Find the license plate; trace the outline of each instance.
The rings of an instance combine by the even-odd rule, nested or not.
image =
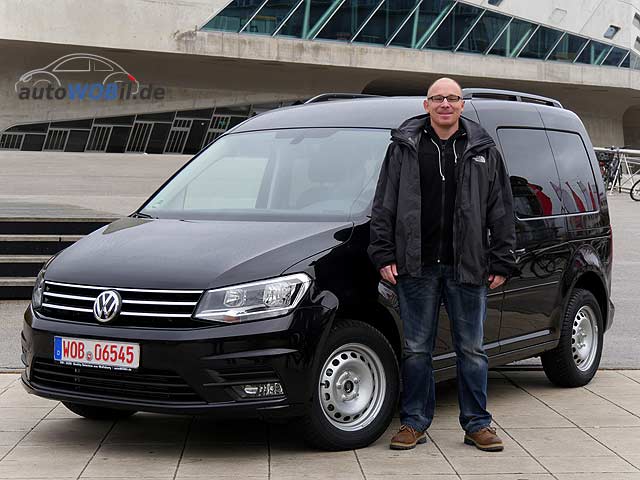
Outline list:
[[[84,339],[57,337],[54,337],[54,360],[64,364],[119,369],[135,369],[139,367],[140,351],[140,346],[136,344]]]

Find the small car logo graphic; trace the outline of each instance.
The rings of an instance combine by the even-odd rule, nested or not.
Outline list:
[[[99,322],[104,323],[110,322],[112,320],[121,312],[122,300],[120,294],[114,290],[108,290],[101,293],[96,299],[94,303],[93,310],[94,316]]]
[[[125,86],[130,84],[131,94],[137,94],[139,90],[139,82],[134,76],[117,63],[107,58],[98,55],[82,53],[75,53],[60,57],[47,66],[29,71],[23,74],[15,84],[15,90],[17,94],[22,88],[46,87],[51,84],[54,88],[64,87],[67,83],[100,83],[104,85],[115,83]]]

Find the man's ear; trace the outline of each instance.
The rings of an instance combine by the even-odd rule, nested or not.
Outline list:
[[[423,106],[425,111],[428,112],[428,101],[426,98],[423,102]]]
[[[461,107],[460,112],[462,113],[464,109],[464,104],[465,104],[464,100],[461,100]]]

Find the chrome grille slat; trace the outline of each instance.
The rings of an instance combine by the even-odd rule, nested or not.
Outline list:
[[[117,317],[106,325],[116,327],[120,326],[135,327],[170,328],[194,328],[211,326],[211,323],[191,318],[202,292],[201,290],[159,290],[110,287],[73,284],[58,282],[45,281],[45,299],[42,313],[52,318],[89,324],[99,324],[93,314],[93,303],[100,293],[107,290],[116,290],[122,298],[123,309]]]

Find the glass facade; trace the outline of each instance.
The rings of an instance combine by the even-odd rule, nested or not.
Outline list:
[[[546,27],[540,27],[531,37],[519,54],[519,58],[531,58],[544,60],[552,49],[556,44],[562,35],[562,32]]]
[[[513,19],[509,24],[492,48],[489,53],[491,54],[509,57],[515,57],[522,48],[536,28],[536,26],[532,23],[516,19]]]
[[[451,0],[233,0],[201,29],[289,37],[312,40],[328,40],[419,49],[427,49],[501,56],[506,57],[568,62],[613,67],[640,69],[640,58],[629,50],[596,40],[583,37],[459,1]]]

